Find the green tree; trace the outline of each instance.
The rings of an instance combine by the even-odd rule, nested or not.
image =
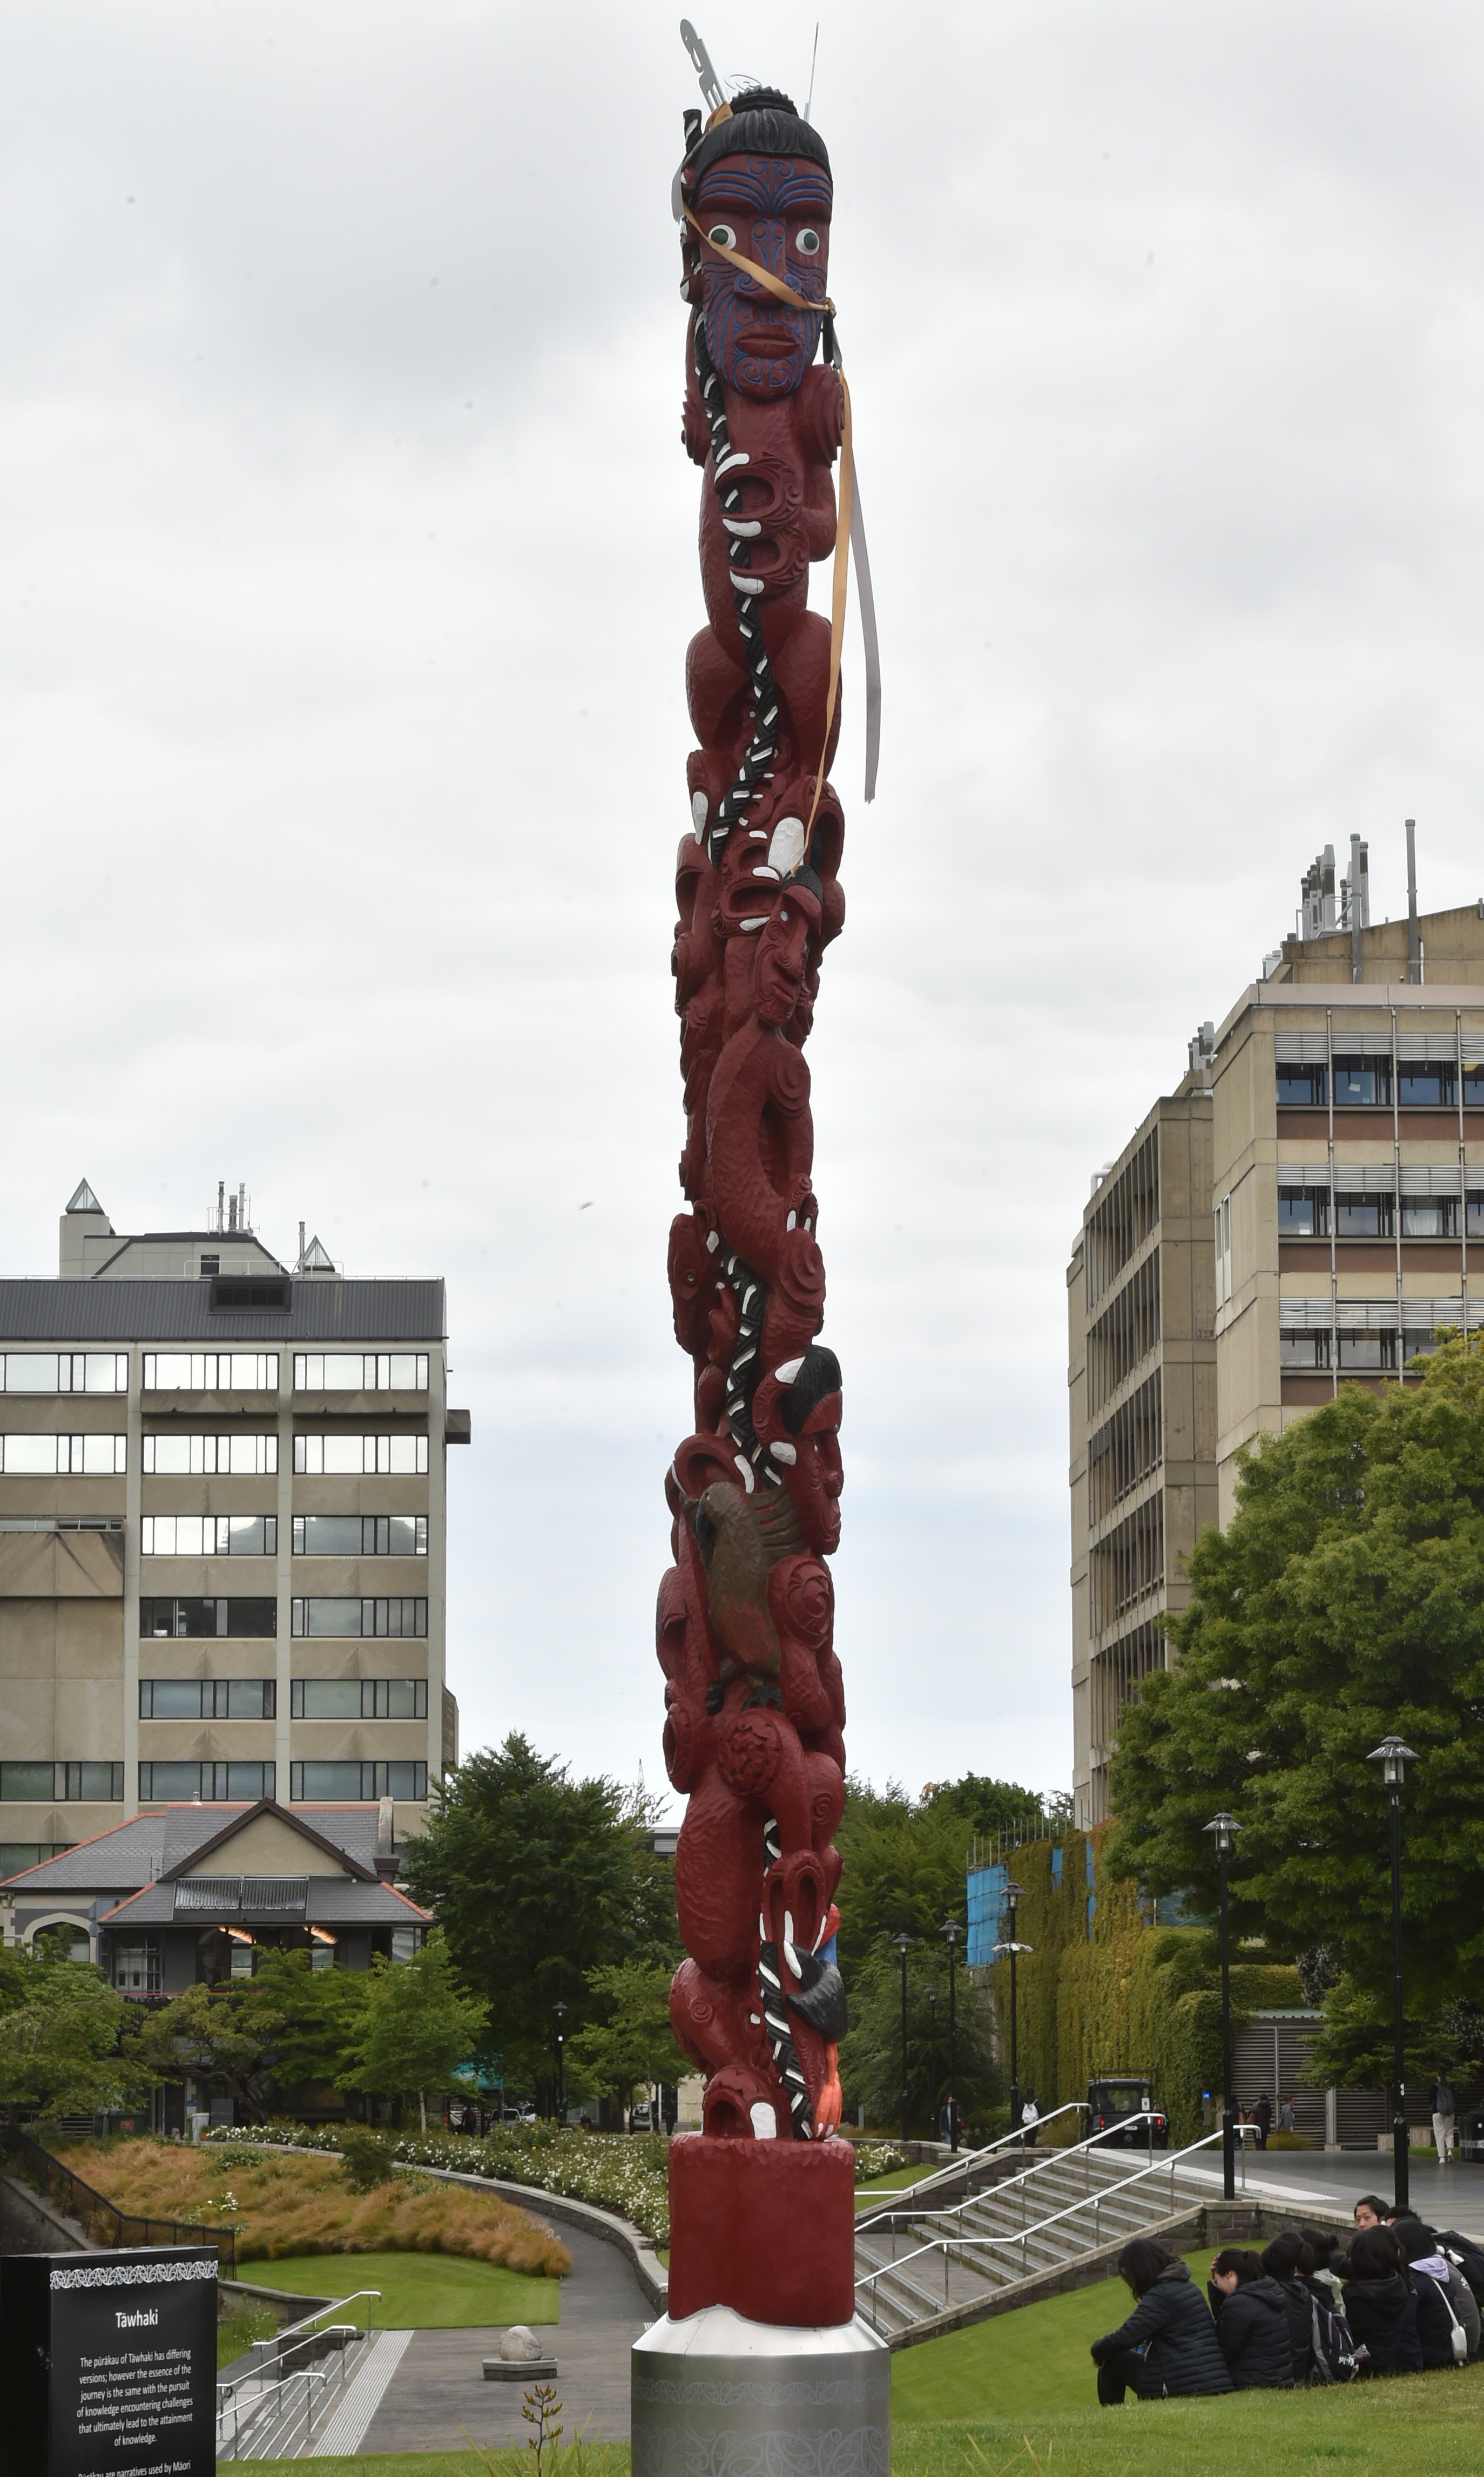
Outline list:
[[[477,2045],[485,2027],[485,2006],[459,1988],[445,1938],[435,1930],[419,1952],[404,1964],[378,1962],[372,1971],[364,2030],[353,2061],[341,2071],[341,2087],[399,2097],[417,2095],[421,2129],[427,2131],[427,2091],[442,2089]]]
[[[279,2016],[264,2004],[249,2015],[238,1991],[198,1982],[141,2017],[130,2046],[133,2059],[151,2082],[159,2084],[198,2078],[229,2093],[249,2119],[266,2113],[269,2092],[264,2043],[280,2026]]]
[[[555,2089],[555,2002],[566,2001],[568,2037],[578,2034],[602,2009],[589,1982],[592,1970],[632,1960],[675,1964],[679,1957],[672,1868],[646,1846],[646,1834],[656,1818],[656,1801],[605,1777],[574,1780],[561,1763],[539,1755],[522,1736],[514,1733],[501,1747],[473,1755],[446,1783],[431,1813],[427,1834],[407,1848],[406,1882],[412,1896],[437,1913],[461,1977],[490,2007],[490,2042],[504,2055],[507,2082],[536,2088],[549,2109]]]
[[[305,2085],[340,2086],[363,2037],[372,1977],[365,1971],[312,1969],[309,1952],[263,1949],[252,1980],[213,1986],[202,1983],[187,1989],[139,2021],[131,2051],[151,2081],[167,2083],[195,2077],[231,2095],[245,2116],[259,2118],[289,2103]]]
[[[590,1988],[605,2017],[589,2023],[567,2045],[567,2071],[612,2090],[622,2107],[640,2083],[647,2087],[656,2112],[660,2085],[677,2083],[694,2069],[673,2039],[668,2011],[668,1991],[672,1972],[667,1963],[631,1962],[601,1966],[590,1974]],[[657,2111],[651,2119],[656,2130],[659,2120]]]
[[[967,1874],[973,1839],[1017,1827],[1031,1833],[1046,1827],[1053,1817],[1035,1792],[970,1773],[958,1782],[929,1785],[917,1801],[895,1782],[879,1792],[867,1783],[852,1778],[843,1818],[835,1839],[845,1868],[841,1898],[840,1962],[849,1991],[876,1939],[903,1931],[942,1950],[942,1927],[950,1916],[964,1922]]]
[[[1191,1604],[1169,1623],[1180,1665],[1151,1678],[1121,1722],[1111,1785],[1119,1824],[1108,1863],[1158,1893],[1193,1886],[1208,1912],[1215,1906],[1215,1855],[1203,1827],[1222,1806],[1244,1826],[1230,1875],[1236,1933],[1262,1936],[1275,1956],[1327,1945],[1357,1988],[1380,1993],[1390,1973],[1391,1912],[1386,1795],[1370,1752],[1394,1730],[1419,1753],[1405,1787],[1404,1900],[1409,2001],[1428,2013],[1447,1994],[1476,1996],[1484,1986],[1484,1364],[1478,1344],[1453,1339],[1424,1363],[1421,1384],[1378,1397],[1354,1385],[1280,1436],[1266,1436],[1245,1455],[1230,1527],[1202,1534],[1190,1557]]]
[[[902,2087],[901,1970],[898,1952],[884,1936],[871,1946],[858,1969],[850,1999],[851,2024],[840,2051],[840,2071],[848,2114],[864,2105],[868,2123],[883,2128],[900,2126]],[[939,2112],[951,2088],[947,1979],[943,1956],[921,1948],[908,1955],[907,2081],[910,2127],[916,2135],[936,2139]],[[979,2131],[1005,2101],[1009,2085],[994,2054],[988,2007],[967,1974],[960,1971],[957,1989],[956,2094],[965,2122]],[[936,2003],[929,2000],[929,1988],[937,1988]]]
[[[130,2055],[119,2046],[128,2007],[92,1965],[70,1961],[52,1939],[42,1936],[31,1951],[0,1948],[0,2100],[13,2119],[25,2116],[52,2117],[120,2107],[137,2097],[142,2086]]]

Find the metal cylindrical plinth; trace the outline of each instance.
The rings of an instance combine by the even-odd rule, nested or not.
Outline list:
[[[657,2321],[635,2345],[632,2356],[632,2477],[890,2477],[890,2353],[860,2319],[835,2327],[803,2328],[755,2323],[717,2304],[679,2321]]]

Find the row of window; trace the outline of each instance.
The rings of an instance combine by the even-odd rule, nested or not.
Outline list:
[[[1398,1059],[1395,1063],[1389,1055],[1336,1055],[1329,1062],[1278,1060],[1276,1067],[1276,1097],[1280,1106],[1328,1107],[1332,1081],[1334,1107],[1393,1107],[1394,1096],[1398,1107],[1457,1107],[1459,1092],[1457,1061]],[[1463,1100],[1466,1107],[1484,1107],[1484,1063],[1465,1062],[1463,1068]]]
[[[98,1476],[122,1474],[126,1470],[127,1436],[105,1434],[61,1435],[44,1432],[7,1432],[0,1435],[0,1471],[6,1476]]]
[[[278,1436],[271,1433],[241,1433],[226,1435],[174,1433],[167,1435],[145,1435],[141,1440],[141,1468],[145,1474],[161,1475],[267,1476],[278,1473]]]
[[[272,1515],[154,1515],[140,1517],[140,1556],[233,1555],[276,1556],[278,1518]],[[292,1516],[292,1554],[317,1556],[427,1556],[429,1524],[425,1515],[350,1515]]]
[[[276,1766],[272,1762],[188,1763],[139,1763],[138,1794],[141,1802],[248,1800],[275,1797]],[[422,1800],[428,1791],[426,1762],[294,1762],[290,1765],[290,1801],[367,1800],[389,1795],[402,1800]],[[125,1794],[123,1763],[0,1762],[0,1802],[122,1802]]]
[[[226,1351],[207,1352],[144,1352],[141,1386],[144,1391],[278,1391],[280,1360],[278,1352]],[[128,1393],[129,1353],[106,1352],[0,1352],[0,1390],[15,1393]],[[295,1391],[427,1390],[429,1364],[427,1353],[359,1353],[296,1354],[293,1361]]]
[[[348,1638],[368,1637],[398,1639],[423,1638],[427,1632],[427,1598],[426,1597],[297,1597],[291,1600],[291,1632],[296,1637]]]
[[[158,1720],[273,1720],[277,1712],[276,1683],[271,1679],[155,1679],[139,1680],[139,1717]],[[293,1718],[336,1720],[378,1718],[421,1719],[427,1716],[427,1679],[307,1679],[290,1681],[290,1714]]]
[[[118,1937],[113,1943],[111,1965],[112,1983],[116,1990],[133,1994],[158,1993],[163,1989],[162,1947],[158,1936],[135,1937],[126,1940]],[[231,1930],[229,1974],[234,1980],[252,1977],[260,1948],[245,1930]],[[311,1969],[329,1969],[336,1965],[338,1938],[326,1929],[311,1928]],[[390,1935],[390,1956],[393,1962],[409,1962],[421,1947],[423,1931],[416,1926],[392,1928]]]
[[[0,1761],[0,1801],[39,1801],[54,1803],[83,1800],[118,1801],[124,1797],[124,1766],[122,1763],[100,1762]]]
[[[1457,1193],[1396,1197],[1387,1191],[1357,1193],[1317,1187],[1278,1188],[1278,1225],[1280,1237],[1396,1238],[1398,1214],[1402,1238],[1484,1238],[1484,1192],[1471,1190],[1462,1201]]]
[[[428,1436],[365,1434],[362,1435],[301,1435],[294,1437],[294,1473],[315,1475],[396,1475],[426,1474],[428,1467]]]

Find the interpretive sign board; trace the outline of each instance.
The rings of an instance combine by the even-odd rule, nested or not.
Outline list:
[[[0,2257],[0,2397],[4,2414],[3,2461],[6,2477],[213,2477],[215,2461],[215,2358],[218,2260],[211,2248],[144,2248],[88,2253]]]

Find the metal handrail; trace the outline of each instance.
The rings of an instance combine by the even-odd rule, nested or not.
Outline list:
[[[282,2326],[266,2339],[251,2343],[255,2347],[275,2346],[299,2333],[311,2330],[327,2315],[364,2298],[381,2301],[384,2291],[365,2289],[326,2301],[296,2322]],[[218,2389],[232,2387],[217,2385]]]
[[[63,2199],[84,2222],[100,2221],[115,2246],[147,2245],[159,2242],[214,2247],[220,2270],[230,2279],[236,2276],[236,2223],[210,2227],[163,2216],[128,2212],[91,2187],[19,2126],[0,2125],[0,2145],[17,2153],[23,2171],[29,2166],[40,2179],[40,2189],[50,2195],[60,2184]]]
[[[337,2352],[336,2366],[322,2370],[313,2365],[299,2368],[270,2383],[264,2383],[240,2400],[235,2394],[245,2386],[217,2386],[218,2394],[224,2389],[234,2395],[217,2401],[216,2435],[218,2453],[229,2439],[234,2451],[242,2439],[245,2420],[247,2431],[277,2413],[268,2405],[278,2395],[289,2392],[295,2384],[304,2384],[308,2430],[314,2431],[313,2393],[316,2383],[323,2392],[335,2384],[344,2384],[349,2347]],[[354,2325],[343,2326],[356,2341],[369,2340],[369,2331],[363,2335]],[[230,2437],[224,2431],[229,2414],[233,2420]],[[289,2439],[296,2442],[299,2431],[296,2424]],[[291,2451],[278,2453],[279,2458],[295,2456]]]
[[[900,2190],[916,2199],[943,2181],[949,2180],[967,2168],[1012,2145],[1024,2146],[1027,2128],[1022,2125],[975,2149],[960,2153],[931,2175]],[[1087,2102],[1065,2102],[1037,2120],[1035,2130],[1053,2121],[1064,2112],[1087,2113]],[[871,2217],[891,2214],[895,2205],[883,2203],[876,2212],[856,2220],[857,2232],[871,2224]],[[1069,2155],[1069,2149],[1059,2149],[1037,2164],[1045,2164]]]
[[[996,2199],[1023,2187],[1038,2175],[1061,2167],[1074,2158],[1088,2155],[1094,2148],[1122,2140],[1133,2118],[1123,2118],[1117,2124],[1086,2138],[1083,2141],[1047,2152],[1016,2176],[1001,2180],[992,2189]],[[983,2192],[931,2215],[947,2217],[958,2214],[984,2202]],[[900,2203],[893,2209],[883,2208],[874,2217],[902,2214]],[[872,2222],[868,2217],[856,2222],[858,2236]],[[903,2189],[915,2198],[924,2188],[920,2186]],[[1068,2104],[1085,2108],[1085,2102]],[[925,2215],[913,2210],[909,2215]]]
[[[942,2250],[944,2256],[944,2275],[946,2288],[948,2249],[954,2246],[964,2249],[975,2245],[1003,2250],[1021,2248],[1023,2276],[1029,2239],[1063,2220],[1090,2210],[1098,2215],[1104,2200],[1154,2175],[1170,2171],[1173,2203],[1173,2174],[1179,2162],[1222,2140],[1223,2133],[1219,2130],[1130,2175],[1103,2187],[1011,2236],[999,2237],[957,2234],[933,2239],[887,2264],[883,2264],[854,2283],[855,2289],[874,2288],[875,2282],[898,2272],[906,2263]],[[1086,2153],[1103,2136],[1078,2146]]]

